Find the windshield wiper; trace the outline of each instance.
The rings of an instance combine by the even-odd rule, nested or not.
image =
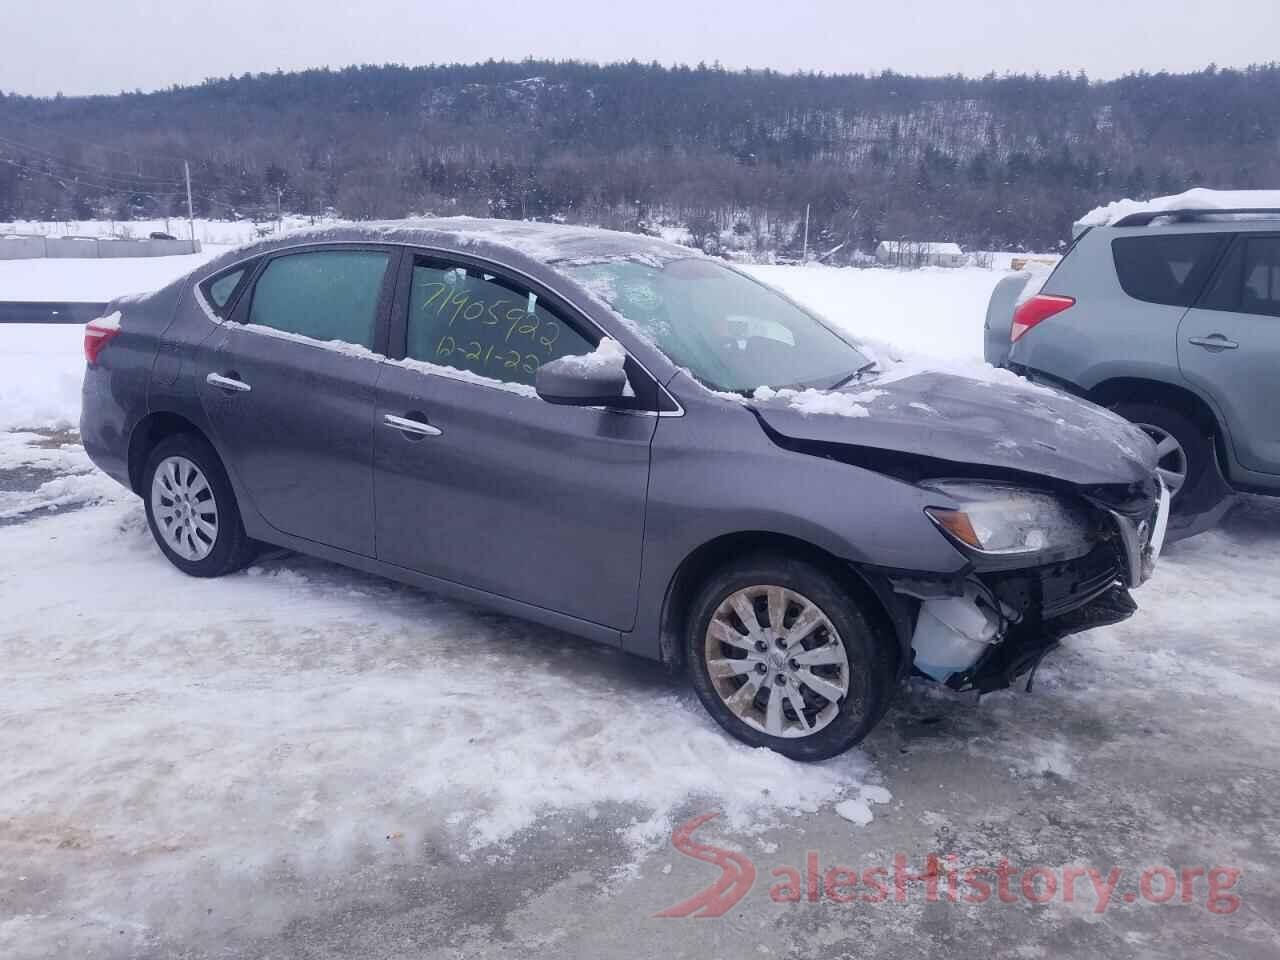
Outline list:
[[[873,360],[865,364],[846,376],[841,378],[825,389],[834,390],[844,386],[853,381],[860,379],[864,374],[873,370],[876,366],[876,362]]]

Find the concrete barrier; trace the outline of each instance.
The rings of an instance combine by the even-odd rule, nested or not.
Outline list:
[[[10,260],[34,258],[41,258],[45,256],[45,240],[41,237],[33,237],[24,236],[18,237],[0,238],[0,260]]]
[[[26,235],[0,236],[0,260],[43,258],[129,258],[186,255],[202,251],[200,241],[175,239],[171,240],[31,236]]]
[[[84,324],[105,313],[107,304],[91,302],[52,302],[0,301],[0,324]]]

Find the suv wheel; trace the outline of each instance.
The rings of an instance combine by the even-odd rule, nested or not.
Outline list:
[[[849,590],[816,565],[782,556],[758,554],[726,567],[710,578],[693,602],[685,638],[693,685],[705,707],[728,733],[751,746],[766,746],[795,760],[814,761],[836,756],[862,740],[883,715],[895,690],[893,650],[860,609]]]
[[[1172,509],[1181,513],[1204,506],[1194,504],[1197,488],[1207,473],[1213,454],[1213,440],[1194,420],[1175,410],[1151,404],[1125,402],[1115,406],[1114,411],[1145,431],[1157,445],[1158,471],[1170,493]]]
[[[142,490],[148,524],[161,551],[179,569],[194,577],[216,577],[240,569],[251,561],[256,552],[256,544],[246,535],[229,480],[215,450],[202,438],[190,432],[165,438],[151,452],[144,470]]]

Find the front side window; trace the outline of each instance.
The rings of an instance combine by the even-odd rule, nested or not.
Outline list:
[[[761,386],[831,388],[868,366],[869,358],[824,323],[767,286],[710,259],[687,258],[661,264],[621,261],[581,265],[564,265],[559,268],[596,294],[667,355],[672,362],[691,371],[698,380],[716,390],[749,393]]]
[[[1112,250],[1118,279],[1125,293],[1136,299],[1164,305],[1189,306],[1194,302],[1213,267],[1223,243],[1222,235],[1158,235],[1120,238],[1113,241]]]
[[[534,293],[485,270],[420,257],[414,262],[407,328],[406,357],[458,369],[496,380],[533,386],[539,365],[562,356],[590,353],[595,346],[544,304]]]
[[[284,255],[269,262],[255,285],[248,319],[250,323],[323,341],[341,341],[372,349],[379,299],[389,259],[386,252],[363,250],[328,250]]]

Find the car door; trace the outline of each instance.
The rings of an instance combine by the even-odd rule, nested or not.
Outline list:
[[[385,346],[387,309],[394,291],[398,248],[352,245],[284,252],[267,258],[203,356],[208,369],[198,371],[202,400],[225,458],[252,505],[269,525],[283,533],[367,556],[373,556],[373,427],[374,391]]]
[[[553,405],[538,398],[533,386],[538,364],[560,356],[591,352],[599,333],[546,290],[514,280],[492,266],[424,253],[405,259],[392,332],[392,360],[385,365],[377,390],[375,461],[377,556],[382,561],[615,629],[628,630],[634,623],[644,525],[651,441],[657,420],[651,392],[632,361],[627,370],[638,395],[627,411]]]
[[[1211,398],[1225,418],[1235,459],[1247,470],[1280,475],[1280,421],[1277,417],[1276,371],[1280,369],[1280,235],[1246,234],[1237,238],[1223,261],[1219,273],[1201,301],[1186,314],[1179,325],[1178,356],[1183,377]]]

